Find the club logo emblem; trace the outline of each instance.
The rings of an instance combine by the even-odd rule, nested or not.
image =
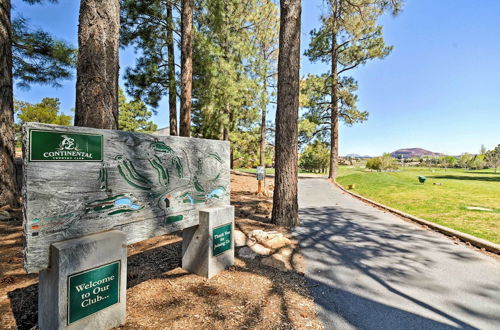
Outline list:
[[[65,150],[69,150],[80,151],[78,144],[76,144],[73,138],[67,136],[67,135],[63,135],[61,136],[63,139],[59,145],[59,147],[57,150],[61,151]]]

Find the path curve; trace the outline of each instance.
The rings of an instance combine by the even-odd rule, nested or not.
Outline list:
[[[299,202],[302,225],[296,228],[295,233],[300,242],[302,252],[306,261],[306,276],[319,310],[320,317],[327,329],[500,329],[500,259],[488,256],[453,242],[441,234],[423,229],[415,224],[407,222],[392,214],[375,208],[347,194],[324,179],[302,177],[299,181]]]

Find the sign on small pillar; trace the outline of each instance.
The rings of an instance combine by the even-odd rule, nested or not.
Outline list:
[[[109,329],[125,323],[126,307],[126,275],[127,261],[126,237],[125,233],[115,230],[56,243],[51,246],[51,267],[39,273],[39,326],[41,330],[50,329]]]
[[[187,228],[186,232],[197,240],[185,239],[183,262],[187,269],[210,277],[234,263],[233,236],[234,208],[220,205],[228,205],[230,198],[229,142],[89,128],[60,126],[37,123],[28,123],[23,126],[23,177],[25,258],[24,267],[28,273],[39,272],[39,329],[108,329],[124,324],[126,307],[126,246],[142,240]]]
[[[106,265],[101,266],[68,276],[68,323],[70,324],[115,304],[120,301],[120,274],[121,262],[117,261]]]
[[[234,206],[221,206],[202,209],[199,213],[199,226],[188,228],[183,230],[183,242],[182,267],[189,271],[205,277],[210,278],[227,268],[234,265],[234,243],[233,239],[234,221]]]
[[[222,253],[232,248],[232,222],[224,225],[217,227],[213,229],[213,256],[217,256]]]
[[[257,166],[256,173],[257,180],[260,181],[264,180],[265,174],[265,167],[263,166]]]

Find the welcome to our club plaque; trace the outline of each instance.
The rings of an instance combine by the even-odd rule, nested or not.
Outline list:
[[[85,271],[68,276],[68,325],[115,304],[120,301],[120,261],[115,262]]]

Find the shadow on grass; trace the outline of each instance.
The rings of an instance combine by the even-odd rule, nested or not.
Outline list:
[[[427,178],[438,179],[458,180],[475,181],[499,182],[500,182],[500,175],[494,176],[471,176],[451,175],[437,175],[435,176],[427,176]]]
[[[478,174],[491,175],[495,175],[500,176],[500,172],[488,171],[466,171],[463,173]]]

